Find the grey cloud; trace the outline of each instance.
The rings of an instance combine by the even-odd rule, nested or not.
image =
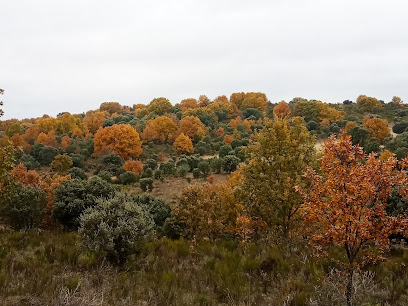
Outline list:
[[[0,36],[0,87],[5,89],[5,118],[19,118],[40,116],[45,113],[55,115],[62,110],[75,113],[97,108],[102,101],[118,101],[123,104],[148,103],[153,97],[166,96],[175,104],[184,98],[206,94],[210,97],[240,91],[264,91],[271,101],[289,100],[296,96],[320,99],[331,103],[354,98],[363,93],[389,101],[394,94],[408,100],[407,82],[408,20],[405,15],[408,5],[402,0],[380,1],[376,0],[282,1],[106,1],[50,1],[6,0],[1,3]]]

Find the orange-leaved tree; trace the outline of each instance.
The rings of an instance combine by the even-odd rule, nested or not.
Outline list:
[[[183,134],[191,138],[192,138],[196,135],[202,138],[208,133],[208,130],[201,121],[198,117],[192,116],[188,116],[183,118],[182,119],[179,123],[179,127],[178,132]]]
[[[95,111],[89,111],[86,115],[83,120],[83,123],[85,127],[90,133],[95,134],[98,130],[98,129],[102,127],[104,122],[105,122],[106,114],[105,112]]]
[[[130,161],[125,162],[123,166],[124,170],[129,171],[127,172],[132,172],[138,177],[143,170],[143,165],[141,161],[132,160],[128,160]]]
[[[280,101],[278,105],[274,107],[273,112],[278,118],[283,119],[289,116],[290,114],[291,113],[289,104],[284,101]]]
[[[366,263],[376,260],[389,247],[389,235],[401,231],[405,222],[400,218],[386,216],[386,200],[394,189],[398,190],[403,197],[407,196],[407,175],[403,169],[408,164],[406,159],[400,165],[394,157],[383,160],[376,158],[375,154],[365,155],[362,148],[356,145],[352,145],[351,136],[340,132],[338,138],[334,135],[326,141],[320,164],[321,175],[309,168],[305,176],[311,180],[311,190],[303,194],[305,201],[302,207],[306,217],[306,222],[317,226],[316,231],[312,237],[312,242],[322,250],[322,246],[336,245],[343,248],[347,260],[346,264],[347,276],[346,291],[347,305],[352,305],[353,273]]]
[[[100,128],[95,135],[94,142],[95,155],[99,153],[104,149],[108,148],[112,150],[115,154],[119,155],[123,159],[136,158],[143,152],[141,147],[142,143],[136,130],[131,126],[127,124],[119,124],[104,128]]]
[[[144,130],[141,136],[143,140],[148,141],[160,141],[158,142],[174,141],[177,130],[177,126],[172,119],[166,116],[162,116],[148,121]]]
[[[192,154],[194,151],[193,145],[191,139],[187,136],[182,133],[176,138],[176,139],[174,143],[174,148],[177,153],[182,154]]]
[[[363,127],[367,129],[370,133],[371,137],[373,137],[377,139],[382,143],[385,139],[390,133],[390,129],[388,126],[388,121],[380,118],[369,118],[367,115],[363,120]]]
[[[101,112],[105,112],[105,111],[111,114],[111,115],[115,113],[120,113],[123,111],[123,107],[120,103],[116,102],[105,102],[100,105],[100,110]]]
[[[189,109],[193,108],[198,108],[200,107],[198,101],[196,99],[192,98],[187,98],[189,99],[185,99],[180,102],[179,109],[183,112]]]

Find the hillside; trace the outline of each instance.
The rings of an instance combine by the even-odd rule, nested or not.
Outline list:
[[[150,103],[125,106],[117,102],[103,102],[98,109],[79,114],[60,112],[59,116],[0,121],[0,305],[345,305],[404,305],[408,303],[407,250],[405,242],[407,226],[408,167],[408,107],[396,96],[388,103],[363,95],[336,105],[297,97],[289,102],[271,103],[263,92],[240,92],[229,96],[188,98],[174,105],[164,97],[155,98]]]

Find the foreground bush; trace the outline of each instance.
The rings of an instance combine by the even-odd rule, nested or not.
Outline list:
[[[56,202],[53,211],[53,215],[54,219],[63,225],[67,229],[77,229],[79,225],[79,217],[86,209],[95,205],[98,198],[105,198],[110,196],[115,192],[116,188],[98,176],[96,176],[87,181],[76,179],[64,182],[61,187],[56,190]]]
[[[1,215],[5,217],[11,227],[15,229],[25,229],[38,227],[45,213],[46,199],[46,195],[40,188],[31,186],[25,186],[19,183],[12,183],[11,191],[6,196],[1,198]]]
[[[128,255],[140,251],[145,242],[151,239],[154,233],[154,224],[152,219],[148,213],[134,201],[123,194],[116,194],[113,198],[107,199],[99,199],[97,205],[86,210],[81,218],[79,231],[83,248],[88,251],[105,254],[110,261],[116,263],[121,263],[125,261]]]

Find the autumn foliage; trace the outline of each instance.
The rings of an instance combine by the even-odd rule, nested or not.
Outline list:
[[[125,124],[119,124],[108,127],[99,129],[95,136],[94,141],[94,148],[95,154],[100,153],[104,149],[108,148],[118,155],[123,159],[137,158],[142,152],[142,148],[141,147],[142,143],[139,137],[139,135],[134,128],[129,125]]]
[[[130,160],[126,162],[125,163],[123,166],[124,170],[134,173],[137,177],[139,176],[142,171],[143,173],[143,165],[141,161],[131,160]]]
[[[387,120],[385,120],[378,118],[373,118],[365,117],[363,123],[363,127],[367,129],[370,133],[371,137],[373,137],[377,139],[382,143],[385,139],[390,133],[390,128],[388,128],[388,124]]]
[[[382,160],[376,158],[375,154],[365,155],[361,147],[352,145],[351,137],[345,134],[340,134],[338,138],[333,135],[325,144],[323,155],[320,161],[320,167],[321,175],[309,168],[307,176],[311,181],[311,190],[304,194],[305,200],[303,207],[307,222],[319,226],[311,238],[314,245],[327,246],[334,244],[344,249],[347,259],[348,280],[347,289],[347,298],[351,305],[352,278],[355,269],[367,262],[375,260],[389,247],[389,234],[401,232],[404,224],[400,218],[386,216],[386,201],[395,187],[402,196],[407,196],[406,184],[407,180],[407,174],[403,169],[407,164],[405,160],[400,165],[394,157]]]
[[[143,140],[148,141],[154,141],[165,142],[174,140],[177,132],[177,126],[172,119],[166,116],[162,116],[148,121],[144,130],[141,136]]]
[[[174,143],[174,148],[177,153],[182,154],[192,154],[194,151],[193,145],[191,139],[187,136],[182,133],[176,138],[176,139]]]
[[[291,113],[289,105],[284,101],[280,101],[278,105],[274,107],[273,112],[278,118],[282,119],[287,118],[290,114]]]
[[[180,119],[178,132],[183,134],[191,138],[192,138],[196,135],[200,137],[201,138],[205,136],[208,132],[208,130],[200,120],[199,118],[192,116],[187,116],[189,117],[184,117],[181,121]]]

